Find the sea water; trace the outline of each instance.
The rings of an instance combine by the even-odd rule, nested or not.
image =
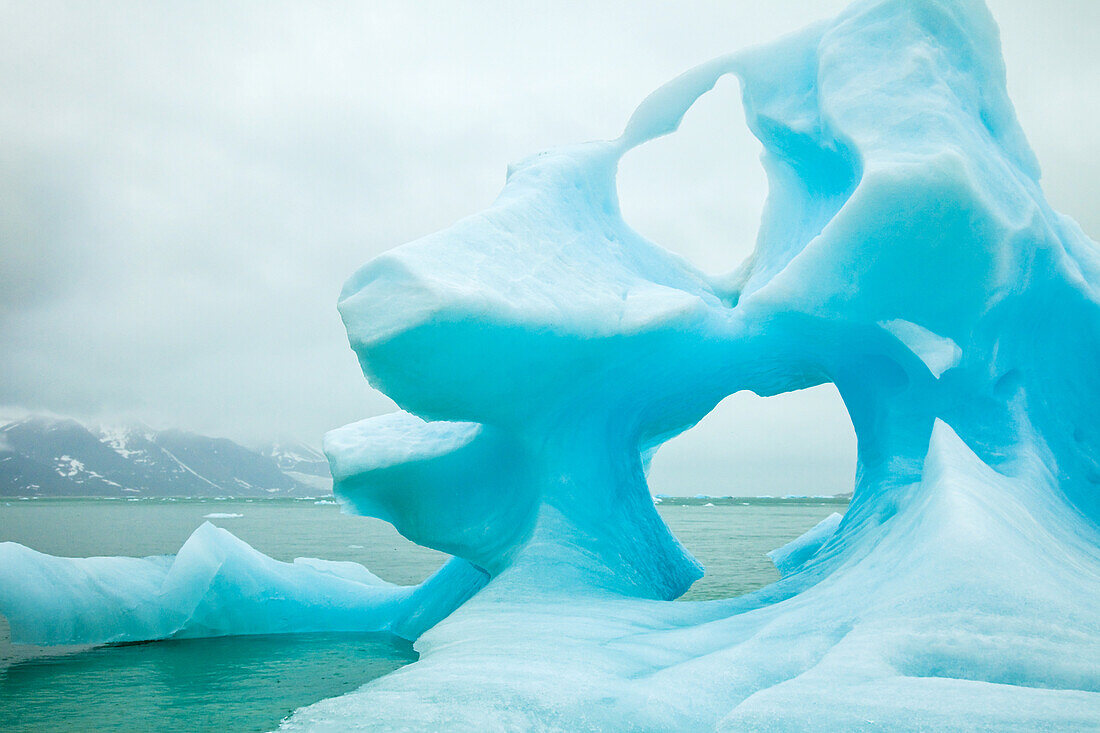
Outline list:
[[[271,730],[295,708],[348,691],[417,659],[411,643],[383,634],[310,634],[199,639],[94,647],[47,648],[11,645],[6,623],[0,619],[0,731],[114,730],[119,731]],[[173,553],[204,520],[226,528],[260,551],[284,562],[302,556],[359,562],[386,580],[403,584],[418,583],[441,565],[446,556],[408,542],[384,521],[343,515],[331,500],[40,499],[0,501],[0,541],[15,541],[49,554],[68,556],[119,555],[142,556]],[[701,600],[741,595],[779,579],[765,553],[791,540],[834,511],[844,512],[845,501],[822,499],[667,499],[658,508],[677,537],[706,566],[706,574],[682,599]]]

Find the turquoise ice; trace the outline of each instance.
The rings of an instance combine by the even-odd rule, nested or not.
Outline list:
[[[656,91],[638,107],[620,138],[548,151],[511,167],[505,189],[490,209],[373,260],[349,280],[339,302],[350,340],[369,380],[411,414],[372,419],[330,434],[326,444],[341,498],[360,511],[389,520],[410,539],[465,558],[493,575],[487,587],[420,639],[421,661],[352,695],[300,710],[287,729],[450,724],[491,729],[907,729],[935,727],[1092,729],[1100,724],[1100,534],[1100,420],[1100,252],[1074,222],[1049,208],[1039,184],[1039,169],[1008,99],[996,25],[977,0],[859,1],[833,22],[699,66]],[[785,577],[770,588],[729,601],[670,604],[701,572],[657,516],[645,483],[651,453],[739,389],[770,396],[827,382],[837,385],[858,435],[858,477],[849,511],[772,555]],[[735,272],[711,277],[638,235],[620,217],[615,184],[617,163],[631,148],[676,129],[685,111],[725,73],[740,77],[747,122],[762,145],[770,189],[754,254]]]
[[[412,640],[451,611],[485,583],[486,573],[454,558],[419,586],[398,586],[382,580],[357,563],[300,558],[288,564],[266,556],[225,530],[206,522],[193,533],[176,555],[141,558],[100,557],[64,558],[45,555],[13,542],[0,542],[0,611],[9,619],[13,642],[45,645],[114,643],[161,639],[329,631],[387,631]]]

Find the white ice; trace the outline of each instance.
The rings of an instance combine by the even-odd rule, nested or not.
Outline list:
[[[300,558],[289,564],[267,557],[228,532],[207,522],[199,526],[175,556],[63,558],[46,555],[12,542],[0,543],[0,611],[9,619],[13,642],[40,644],[86,644],[175,638],[316,631],[389,631],[412,640],[482,586],[486,575],[462,560],[452,560],[421,586],[405,587],[384,582],[357,563]]]
[[[766,554],[783,577],[789,575],[807,562],[822,549],[825,544],[834,536],[842,520],[842,515],[834,512],[799,537]]]

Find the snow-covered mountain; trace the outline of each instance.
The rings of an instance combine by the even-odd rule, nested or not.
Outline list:
[[[0,426],[0,496],[262,496],[315,495],[330,490],[331,483],[303,469],[309,465],[309,447],[297,446],[293,454],[301,457],[301,464],[282,463],[270,456],[243,447],[231,441],[177,430],[156,431],[143,425],[119,426],[86,426],[73,419],[33,416]],[[292,467],[293,471],[282,470],[281,465]]]
[[[267,446],[260,452],[273,460],[280,470],[297,481],[328,493],[332,491],[332,480],[328,462],[323,453],[305,444],[295,441],[280,440]]]

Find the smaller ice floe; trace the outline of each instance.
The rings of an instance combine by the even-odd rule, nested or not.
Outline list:
[[[704,503],[704,507],[712,507],[717,506],[713,503],[709,502],[705,504]]]
[[[766,554],[772,561],[782,577],[786,577],[803,566],[811,558],[816,554],[835,533],[841,522],[842,515],[834,512],[802,535],[781,547]]]
[[[0,611],[10,622],[12,642],[46,645],[88,644],[234,635],[339,631],[387,631],[412,641],[485,585],[487,574],[463,560],[451,559],[419,586],[397,586],[379,579],[359,563],[300,558],[288,564],[266,556],[225,530],[206,522],[195,531],[175,556],[66,558],[46,555],[12,542],[0,542]]]
[[[238,513],[211,513],[204,515],[204,519],[222,519],[237,518],[241,518],[245,515]]]
[[[318,500],[313,502],[316,505],[337,505],[338,502],[331,500]]]
[[[350,549],[364,549],[364,546],[355,544],[351,544],[347,546]]]

